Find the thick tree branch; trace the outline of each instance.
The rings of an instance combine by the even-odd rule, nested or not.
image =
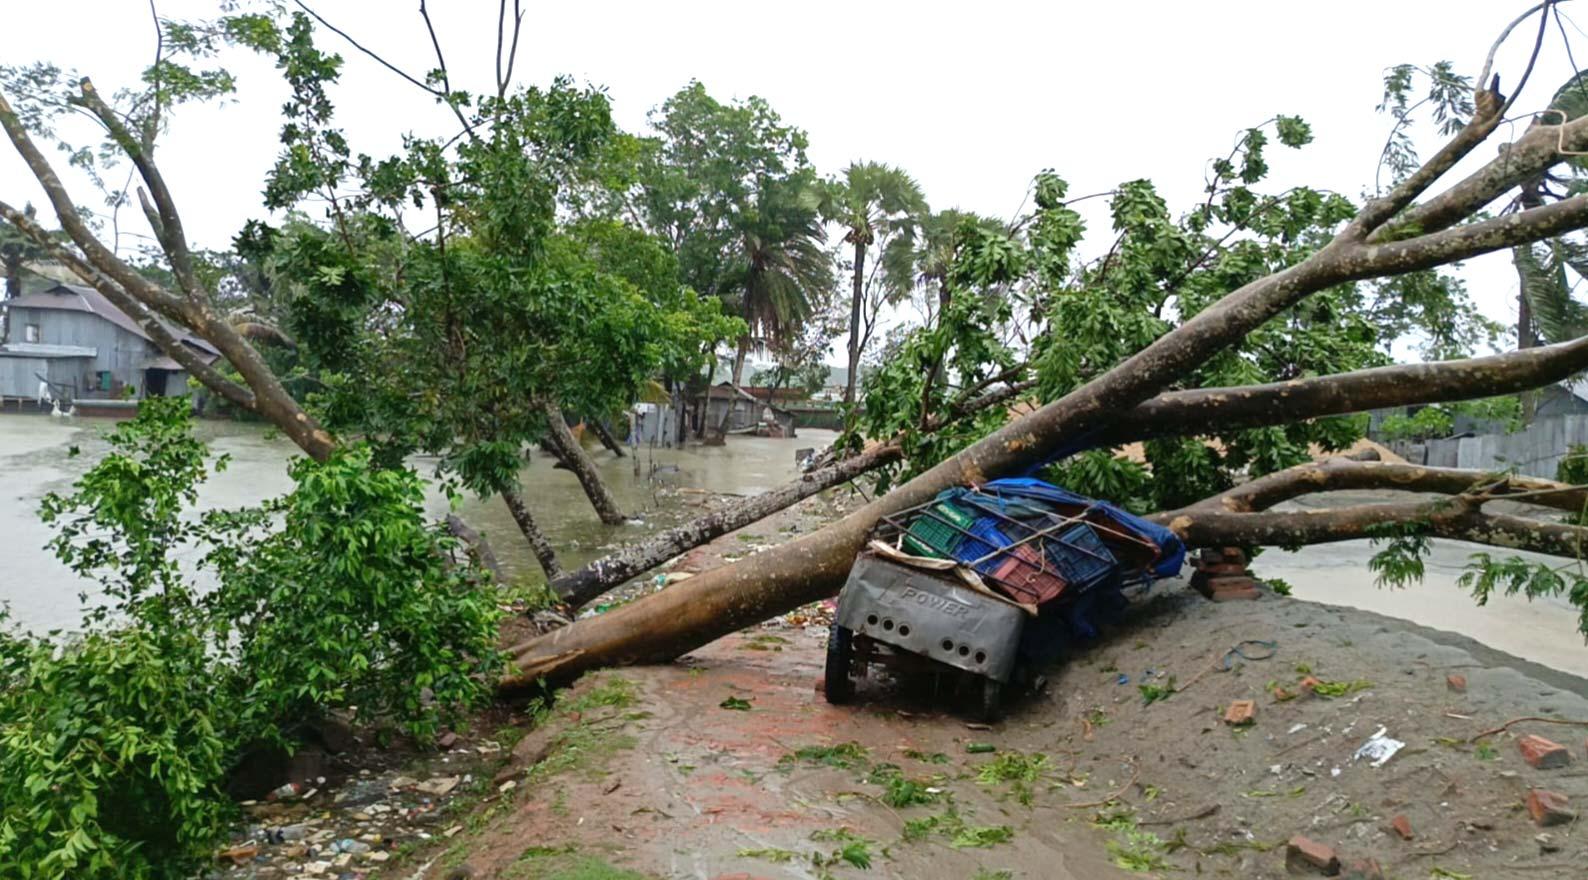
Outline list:
[[[1347,260],[1352,272],[1346,280],[1359,280],[1432,268],[1521,244],[1537,241],[1581,228],[1588,220],[1588,196],[1579,195],[1543,206],[1474,223],[1453,227],[1406,240],[1361,246]]]
[[[181,299],[140,275],[101,244],[86,223],[67,190],[49,162],[35,144],[4,95],[0,92],[0,123],[13,145],[45,192],[63,229],[96,271],[109,277],[143,302],[174,319],[180,320],[183,303]]]
[[[1425,203],[1412,207],[1371,234],[1367,240],[1371,243],[1380,243],[1405,231],[1424,234],[1446,229],[1468,217],[1509,190],[1563,160],[1566,152],[1588,150],[1588,116],[1559,125],[1546,125],[1535,122],[1517,141],[1501,146],[1498,157]]]
[[[1430,467],[1398,463],[1353,460],[1337,456],[1317,463],[1307,463],[1263,476],[1189,506],[1186,510],[1243,513],[1266,510],[1280,503],[1311,493],[1346,490],[1385,490],[1452,495],[1474,494],[1489,502],[1515,496],[1531,504],[1572,513],[1583,511],[1588,504],[1588,489],[1539,478],[1463,469]]]
[[[1407,405],[1469,400],[1529,390],[1557,382],[1588,369],[1588,336],[1570,342],[1515,351],[1486,357],[1384,367],[1262,385],[1206,388],[1163,393],[1133,408],[1114,425],[1094,438],[1094,446],[1110,447],[1158,436],[1181,436],[1252,427]]]
[[[179,364],[191,375],[221,396],[246,409],[256,409],[256,399],[252,391],[226,378],[199,354],[179,340],[156,315],[112,280],[90,266],[77,255],[64,247],[33,220],[6,203],[0,201],[0,218],[13,224],[60,263],[85,280],[143,328],[159,348]]]
[[[77,100],[91,112],[106,128],[115,142],[130,158],[147,186],[160,222],[151,224],[171,265],[179,287],[190,299],[205,295],[195,275],[192,256],[174,198],[154,161],[150,149],[126,127],[122,120],[101,98],[88,77],[80,79],[80,96]]]
[[[1154,515],[1151,519],[1173,530],[1191,547],[1234,546],[1294,546],[1328,543],[1374,537],[1374,527],[1389,524],[1419,524],[1426,535],[1577,559],[1588,546],[1588,528],[1481,511],[1481,504],[1459,497],[1430,501],[1414,501],[1298,511],[1242,513],[1205,509],[1190,509]]]

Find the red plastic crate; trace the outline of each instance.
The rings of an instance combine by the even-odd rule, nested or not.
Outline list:
[[[1019,544],[1005,551],[1005,558],[991,571],[991,578],[997,586],[1017,601],[1040,605],[1056,598],[1063,592],[1067,585],[1040,554],[1027,544]]]

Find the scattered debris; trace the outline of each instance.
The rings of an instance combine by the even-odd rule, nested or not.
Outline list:
[[[1536,788],[1529,790],[1526,800],[1526,807],[1534,822],[1541,827],[1548,827],[1569,823],[1575,820],[1577,814],[1567,806],[1569,800],[1567,796],[1558,792]]]
[[[1518,740],[1518,747],[1525,761],[1535,769],[1556,769],[1567,765],[1572,761],[1568,748],[1538,735],[1525,735]]]
[[[1391,820],[1390,827],[1393,832],[1403,840],[1408,841],[1412,840],[1415,836],[1411,827],[1409,819],[1403,814],[1398,814]]]
[[[1465,693],[1467,689],[1468,683],[1465,676],[1458,674],[1451,674],[1446,677],[1447,688],[1451,691],[1457,693]]]
[[[1326,876],[1334,876],[1340,872],[1341,863],[1333,848],[1300,835],[1291,838],[1287,845],[1287,867],[1292,871],[1312,869]]]
[[[1231,701],[1222,718],[1226,724],[1233,726],[1243,726],[1255,723],[1257,708],[1255,701],[1247,699]]]
[[[1398,752],[1406,745],[1404,742],[1388,737],[1386,727],[1382,726],[1354,753],[1353,760],[1369,759],[1374,768],[1382,767]]]

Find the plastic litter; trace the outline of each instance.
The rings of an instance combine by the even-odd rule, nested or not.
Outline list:
[[[1405,747],[1405,743],[1387,736],[1387,727],[1380,726],[1377,732],[1370,737],[1355,753],[1353,760],[1369,759],[1372,766],[1376,768],[1381,767],[1386,763],[1400,750]]]

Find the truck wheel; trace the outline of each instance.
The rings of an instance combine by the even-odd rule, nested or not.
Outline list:
[[[854,684],[850,677],[853,661],[853,632],[847,628],[835,623],[831,626],[826,656],[824,694],[828,703],[835,705],[841,705],[850,702],[854,693]]]
[[[1002,698],[1003,684],[991,678],[983,678],[980,696],[979,715],[983,722],[991,723],[1000,719],[1002,712]]]

